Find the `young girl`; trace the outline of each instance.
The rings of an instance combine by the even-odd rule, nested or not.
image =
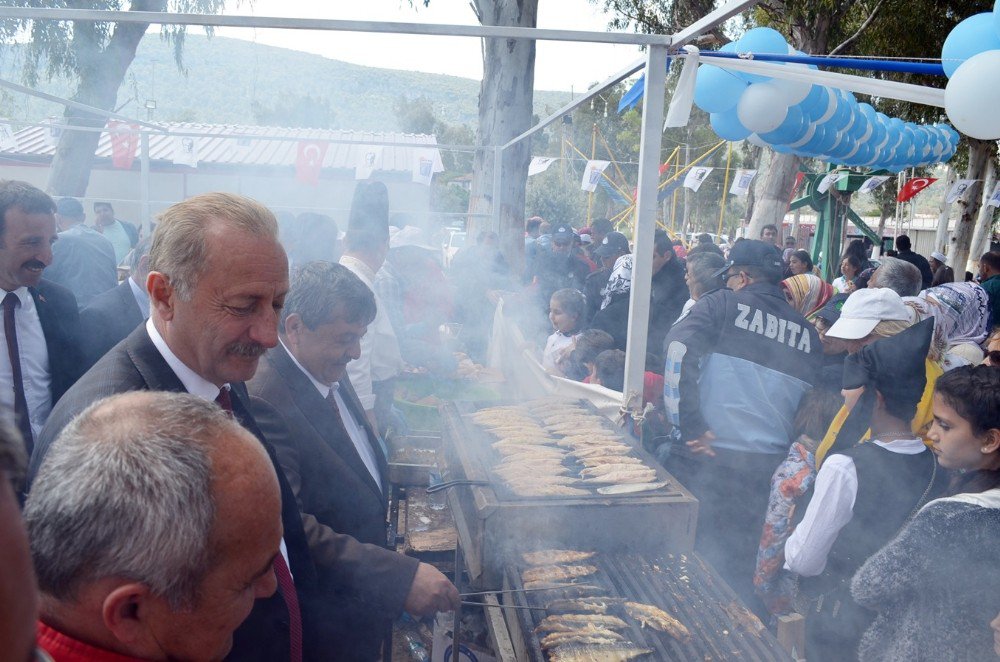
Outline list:
[[[859,651],[861,660],[987,660],[993,658],[994,644],[990,623],[1000,609],[1000,566],[996,561],[996,550],[1000,548],[1000,370],[987,366],[963,366],[938,378],[933,398],[934,422],[929,435],[940,466],[953,472],[948,497],[935,500],[923,507],[892,541],[867,560],[852,580],[852,595],[858,603],[878,613],[876,620],[864,635]]]
[[[574,337],[580,333],[586,304],[584,295],[578,290],[566,288],[557,291],[551,296],[549,310],[549,318],[552,324],[554,331],[548,338],[543,354],[542,367],[548,371],[558,373],[557,361],[565,351],[572,348]]]

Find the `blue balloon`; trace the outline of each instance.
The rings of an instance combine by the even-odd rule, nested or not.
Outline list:
[[[963,62],[973,56],[986,51],[1000,49],[1000,35],[997,31],[995,25],[996,20],[993,12],[985,12],[968,17],[954,27],[945,40],[942,49],[942,66],[949,79]]]
[[[737,51],[743,53],[788,55],[788,45],[784,37],[777,31],[771,28],[759,27],[748,31],[738,41],[736,47]],[[751,82],[762,82],[770,79],[770,77],[742,72],[741,77]]]
[[[782,153],[789,153],[793,150],[786,145],[778,144],[771,144],[770,146],[775,152]]]
[[[790,143],[795,141],[804,135],[804,128],[806,124],[804,117],[800,109],[795,106],[789,107],[785,119],[779,127],[772,131],[763,134],[759,134],[761,139],[772,145],[777,145]]]
[[[699,67],[695,86],[694,103],[705,112],[712,113],[724,112],[736,107],[740,97],[747,86],[746,81],[724,69],[713,65],[703,64]]]
[[[876,122],[878,115],[874,108],[870,104],[866,103],[859,103],[858,106],[859,111],[871,122]]]
[[[710,116],[710,123],[713,129],[720,138],[730,141],[739,141],[747,138],[752,132],[741,124],[737,115],[735,108],[728,111],[720,113],[712,113]]]
[[[813,85],[807,97],[798,105],[805,116],[809,117],[813,115],[816,110],[822,105],[821,113],[826,108],[827,98],[825,89],[819,85]]]

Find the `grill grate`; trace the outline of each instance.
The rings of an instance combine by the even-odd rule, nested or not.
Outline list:
[[[664,633],[648,628],[641,628],[638,623],[626,617],[631,627],[624,633],[635,645],[655,651],[642,660],[700,662],[730,660],[765,661],[786,661],[791,659],[755,616],[741,604],[730,588],[696,555],[665,556],[649,560],[634,554],[600,554],[585,562],[598,567],[598,573],[581,581],[601,586],[612,597],[620,597],[660,607],[687,627],[691,634],[691,641],[685,644]],[[542,662],[546,659],[534,629],[545,616],[544,605],[551,597],[542,592],[514,593],[515,603],[540,608],[531,610],[508,610],[507,619],[517,618],[533,662]],[[519,567],[507,566],[507,580],[514,589],[522,588]]]

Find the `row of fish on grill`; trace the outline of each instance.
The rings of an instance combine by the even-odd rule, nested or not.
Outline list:
[[[628,494],[662,489],[668,482],[658,480],[656,470],[634,454],[633,447],[605,425],[601,418],[581,406],[578,401],[555,397],[531,400],[521,404],[486,408],[471,414],[471,420],[495,437],[492,447],[499,459],[492,470],[513,493],[522,497],[575,496]]]
[[[597,567],[588,563],[596,553],[571,550],[544,550],[522,554],[527,567],[520,573],[525,591],[536,591],[544,601],[546,615],[535,629],[541,646],[548,656],[549,662],[622,662],[650,655],[654,651],[631,642],[623,632],[630,627],[629,621],[665,633],[684,643],[690,641],[690,633],[682,623],[659,607],[608,595],[606,590],[586,582],[599,572]]]

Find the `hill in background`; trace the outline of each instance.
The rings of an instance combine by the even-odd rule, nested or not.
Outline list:
[[[202,122],[226,124],[267,124],[281,126],[311,126],[350,130],[388,131],[400,129],[393,108],[398,99],[428,98],[438,118],[448,124],[476,125],[479,81],[451,76],[375,68],[336,61],[318,55],[233,39],[190,34],[185,39],[183,63],[185,71],[177,70],[172,47],[151,30],[144,38],[118,95],[119,112],[140,119],[147,119],[146,100],[155,99],[154,120]],[[63,115],[61,106],[11,91],[0,100],[0,113],[16,120],[38,120],[50,115]],[[0,50],[0,76],[20,83],[22,54],[17,46]],[[571,100],[568,92],[535,91],[536,114],[543,115]],[[39,89],[63,97],[70,97],[75,89],[66,78],[40,82]]]

